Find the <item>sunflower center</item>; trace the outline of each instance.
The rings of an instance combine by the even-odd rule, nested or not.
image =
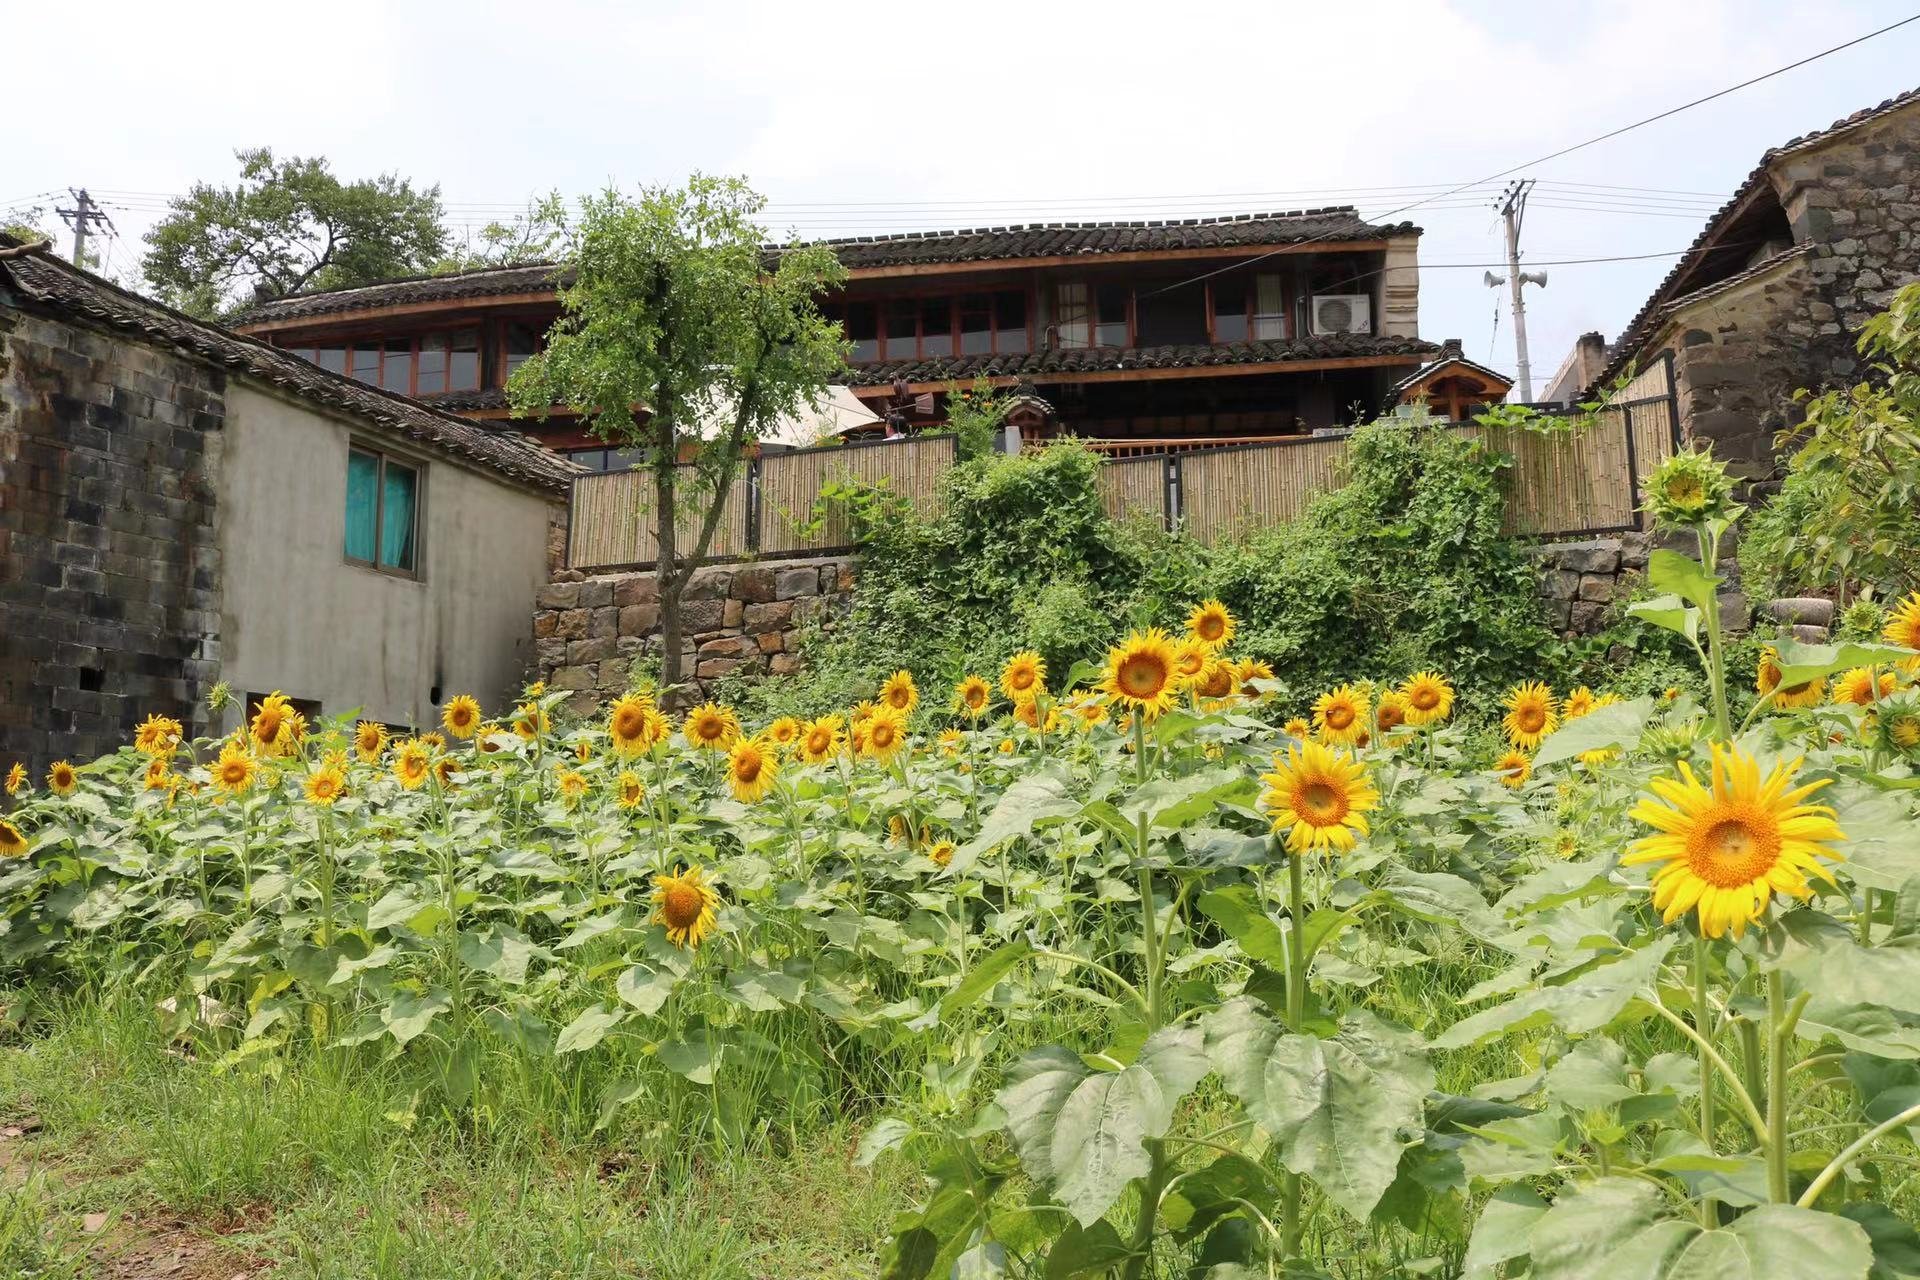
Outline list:
[[[1439,697],[1437,691],[1423,686],[1412,693],[1410,701],[1415,708],[1424,711],[1431,710],[1438,705]]]
[[[1344,730],[1351,726],[1355,717],[1354,709],[1342,703],[1328,708],[1324,717],[1328,727],[1337,730]]]
[[[668,924],[674,929],[686,929],[692,927],[699,919],[704,908],[704,897],[697,888],[684,884],[675,884],[665,889],[661,902],[661,914]]]
[[[1138,655],[1122,660],[1117,673],[1117,682],[1123,691],[1135,698],[1147,699],[1157,696],[1167,683],[1168,673],[1166,666],[1155,657],[1148,655]]]
[[[1292,799],[1294,811],[1314,826],[1328,826],[1337,824],[1347,816],[1349,806],[1345,792],[1323,779],[1311,779],[1295,785]]]
[[[1210,642],[1218,641],[1224,635],[1224,623],[1217,615],[1207,615],[1202,617],[1198,630],[1199,637]]]
[[[831,736],[825,732],[816,730],[808,736],[806,745],[809,752],[816,755],[824,754],[831,744]]]
[[[1397,727],[1402,722],[1402,715],[1396,707],[1384,706],[1379,709],[1378,717],[1381,728],[1386,729]]]
[[[1689,868],[1706,883],[1722,888],[1746,885],[1764,877],[1777,862],[1782,848],[1777,824],[1769,816],[1745,806],[1722,806],[1704,815],[1688,841]]]
[[[1537,705],[1525,705],[1516,712],[1516,722],[1521,731],[1528,734],[1535,734],[1545,727],[1545,710]]]
[[[1700,503],[1704,495],[1701,483],[1695,476],[1683,475],[1672,480],[1667,487],[1667,497],[1677,504],[1687,505]]]
[[[745,752],[736,760],[734,768],[735,777],[742,783],[751,783],[758,779],[762,769],[762,762],[757,752]]]
[[[614,726],[615,737],[625,740],[637,739],[642,733],[644,726],[644,716],[638,709],[630,708],[623,710],[616,715]]]

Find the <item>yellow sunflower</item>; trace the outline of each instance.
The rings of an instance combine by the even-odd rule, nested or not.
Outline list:
[[[1856,667],[1843,672],[1837,679],[1832,691],[1832,701],[1837,704],[1849,703],[1863,707],[1871,705],[1876,700],[1875,689],[1877,684],[1878,696],[1884,698],[1892,695],[1896,687],[1896,678],[1891,671],[1879,672],[1877,682],[1873,669],[1865,667]]]
[[[496,721],[487,720],[478,728],[476,735],[476,749],[483,754],[493,754],[503,750],[503,744],[499,741],[500,727]]]
[[[295,739],[292,721],[295,714],[290,701],[278,690],[261,699],[248,729],[254,751],[262,757],[269,758],[281,755],[290,749]]]
[[[1376,726],[1383,735],[1388,734],[1406,723],[1407,711],[1405,699],[1400,693],[1390,690],[1382,694],[1374,711]]]
[[[992,698],[991,687],[986,680],[977,675],[969,674],[956,685],[953,697],[953,707],[955,711],[977,719],[990,709]]]
[[[183,728],[179,720],[151,713],[136,729],[134,743],[137,750],[151,757],[168,758],[174,754],[183,738]]]
[[[1550,688],[1542,682],[1534,681],[1517,685],[1508,692],[1504,701],[1506,710],[1501,723],[1509,742],[1515,747],[1530,750],[1537,748],[1542,740],[1554,731],[1558,722],[1556,701]]]
[[[443,750],[447,744],[446,737],[434,729],[417,735],[417,740],[433,751]]]
[[[15,824],[5,819],[0,819],[0,857],[9,858],[17,858],[24,855],[28,847],[28,842],[25,836]]]
[[[11,767],[7,773],[4,786],[7,795],[15,796],[27,785],[29,775],[24,763],[16,761]]]
[[[582,737],[574,741],[573,754],[577,763],[584,764],[591,762],[594,755],[592,740]]]
[[[1098,687],[1111,700],[1125,705],[1127,709],[1153,718],[1172,707],[1179,687],[1174,661],[1174,644],[1160,628],[1150,628],[1143,632],[1134,632],[1121,644],[1109,650],[1104,673]]]
[[[434,764],[434,777],[442,789],[451,790],[455,787],[461,773],[460,765],[458,759],[451,755],[442,755],[437,758]]]
[[[1038,699],[1029,699],[1015,704],[1013,718],[1019,723],[1030,729],[1039,730],[1041,723],[1041,717]]]
[[[1205,673],[1210,662],[1214,660],[1213,651],[1200,640],[1188,638],[1175,643],[1173,660],[1175,679],[1182,688],[1198,682]]]
[[[1243,658],[1234,665],[1234,677],[1240,694],[1247,700],[1259,701],[1264,695],[1254,682],[1274,680],[1275,673],[1269,663],[1256,658]]]
[[[566,804],[570,806],[578,802],[587,794],[588,782],[585,776],[578,771],[559,767],[558,783],[560,793]]]
[[[241,795],[250,789],[256,776],[257,764],[253,755],[238,742],[229,741],[222,748],[211,769],[212,782],[221,792],[228,795]]]
[[[892,759],[906,743],[906,733],[904,717],[884,707],[861,725],[856,743],[859,753],[866,757],[884,762]]]
[[[1562,722],[1570,722],[1589,713],[1594,708],[1595,696],[1587,686],[1578,686],[1571,690],[1562,703],[1561,714]]]
[[[904,669],[897,671],[884,682],[880,691],[880,703],[903,715],[910,713],[918,704],[919,692],[910,672]]]
[[[997,749],[1000,754],[1007,755],[1014,754],[1017,749],[1015,741],[1011,738],[1004,738],[999,744]]]
[[[1211,703],[1220,703],[1232,698],[1236,691],[1236,664],[1216,654],[1189,687],[1196,696]]]
[[[955,846],[951,841],[943,839],[934,843],[927,851],[927,857],[937,866],[944,869],[950,864],[955,852]]]
[[[646,792],[642,780],[630,770],[621,770],[615,782],[616,802],[620,808],[630,810],[637,807],[644,800]]]
[[[1223,603],[1216,599],[1208,599],[1193,608],[1188,617],[1186,627],[1189,636],[1216,653],[1225,650],[1232,640],[1237,629],[1236,622]]]
[[[689,744],[698,749],[725,752],[740,738],[740,728],[736,713],[729,707],[709,702],[690,710],[683,723],[683,732]]]
[[[163,758],[150,759],[144,771],[143,786],[145,790],[153,791],[168,790],[172,785],[173,775],[169,767],[169,762]]]
[[[384,750],[387,740],[387,732],[384,726],[377,722],[362,720],[357,723],[354,733],[354,748],[359,760],[368,763],[377,762]]]
[[[652,736],[654,704],[652,700],[639,694],[629,693],[616,700],[608,710],[607,730],[612,747],[616,755],[625,758],[648,751],[656,742]]]
[[[1313,720],[1316,731],[1325,742],[1332,745],[1352,745],[1366,729],[1366,721],[1370,710],[1367,696],[1352,684],[1343,684],[1319,696],[1313,707]]]
[[[531,699],[536,699],[547,693],[546,681],[536,681],[526,686],[524,697]]]
[[[958,755],[964,743],[964,737],[958,729],[948,728],[940,731],[935,742],[943,755]]]
[[[1883,629],[1883,638],[1887,643],[1920,651],[1920,591],[1914,591],[1905,596],[1893,609]],[[1920,670],[1920,656],[1904,658],[1899,664],[1907,670]]]
[[[1097,726],[1107,722],[1109,713],[1106,703],[1097,697],[1083,696],[1077,700],[1071,709],[1079,728],[1084,731],[1090,731]]]
[[[1037,652],[1030,650],[1015,654],[1004,667],[1000,677],[1000,688],[1011,701],[1018,702],[1027,700],[1045,692],[1046,665]]]
[[[778,770],[778,756],[770,747],[758,740],[743,737],[733,743],[728,754],[728,784],[735,798],[744,803],[754,803],[762,799],[772,790]]]
[[[653,879],[655,910],[652,919],[665,927],[669,941],[678,948],[698,947],[715,925],[718,894],[704,882],[702,868],[695,866],[679,874],[660,873]]]
[[[1399,691],[1406,702],[1406,723],[1418,727],[1441,722],[1450,717],[1455,696],[1453,688],[1445,678],[1433,671],[1422,671],[1409,678]]]
[[[421,739],[414,738],[401,741],[395,746],[393,756],[393,775],[405,790],[416,790],[426,782],[431,768],[431,753],[429,748]]]
[[[1714,939],[1731,932],[1736,938],[1761,918],[1776,892],[1801,901],[1812,896],[1808,876],[1832,883],[1832,875],[1818,859],[1840,860],[1843,856],[1828,846],[1845,838],[1830,807],[1803,803],[1826,783],[1825,779],[1793,788],[1802,760],[1774,766],[1763,779],[1758,761],[1735,747],[1713,742],[1710,786],[1703,786],[1685,761],[1678,765],[1679,777],[1656,777],[1629,815],[1657,832],[1636,841],[1622,865],[1660,864],[1652,879],[1653,903],[1668,924],[1695,910],[1701,932]]]
[[[801,760],[809,764],[823,764],[839,757],[845,742],[841,717],[836,714],[829,714],[810,721],[804,726],[799,740],[798,753]]]
[[[1287,720],[1282,727],[1282,732],[1287,735],[1298,740],[1304,741],[1312,734],[1312,728],[1308,721],[1304,718],[1296,716]]]
[[[53,793],[60,796],[71,795],[77,788],[77,771],[70,762],[63,760],[54,763],[50,768],[47,775],[48,786]]]
[[[1368,834],[1367,812],[1379,804],[1379,794],[1370,781],[1364,764],[1312,741],[1273,756],[1273,771],[1260,776],[1267,787],[1261,798],[1262,806],[1270,813],[1275,834],[1285,833],[1286,849],[1296,854],[1319,849],[1352,850],[1356,835]]]
[[[1756,668],[1756,690],[1761,695],[1773,694],[1772,704],[1779,707],[1802,708],[1817,705],[1825,699],[1825,678],[1808,681],[1784,688],[1779,687],[1783,674],[1775,647],[1770,645],[1763,648]]]
[[[1513,789],[1518,789],[1530,778],[1532,768],[1531,757],[1525,752],[1516,748],[1505,752],[1495,764],[1494,771],[1498,774],[1503,785]]]
[[[302,786],[306,802],[318,806],[330,806],[342,797],[346,790],[346,777],[344,771],[337,763],[329,762],[307,775]]]
[[[551,722],[548,713],[535,702],[527,701],[517,706],[511,728],[517,736],[526,741],[534,741],[551,730]]]
[[[795,747],[802,732],[802,724],[797,718],[790,716],[783,716],[772,722],[765,731],[764,736],[767,742],[779,751],[790,751]]]
[[[442,723],[447,733],[456,739],[464,741],[471,738],[477,730],[483,719],[479,703],[471,695],[459,694],[450,699],[443,709]]]

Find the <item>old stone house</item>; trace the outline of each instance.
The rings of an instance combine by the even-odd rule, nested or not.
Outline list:
[[[1774,434],[1798,420],[1794,392],[1856,381],[1862,372],[1855,344],[1860,328],[1904,284],[1920,276],[1920,199],[1912,185],[1920,159],[1920,90],[1915,90],[1768,151],[1624,330],[1600,374],[1585,387],[1591,396],[1632,367],[1645,371],[1670,361],[1683,439],[1702,443],[1748,480],[1766,480],[1777,468]]]
[[[221,680],[243,701],[281,689],[311,714],[357,713],[398,726],[431,724],[443,699],[467,691],[495,706],[511,693],[533,657],[525,619],[548,574],[548,547],[575,467],[535,444],[320,369],[298,357],[152,303],[40,251],[0,237],[0,769],[20,759],[38,774],[52,758],[87,759],[120,746],[147,713],[173,714],[200,734],[230,727],[242,708],[209,717],[204,695]]]

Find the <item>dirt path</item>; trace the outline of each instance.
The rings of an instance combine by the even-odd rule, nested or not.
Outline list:
[[[50,1201],[49,1218],[54,1219],[67,1256],[84,1258],[91,1268],[84,1273],[105,1280],[263,1280],[272,1275],[271,1267],[220,1237],[248,1226],[240,1222],[211,1225],[143,1206],[125,1204],[123,1195],[101,1189],[97,1208],[91,1207],[87,1180],[75,1170],[47,1157],[36,1138],[40,1125],[33,1118],[0,1123],[0,1191],[13,1192],[24,1186],[30,1177],[38,1174]]]

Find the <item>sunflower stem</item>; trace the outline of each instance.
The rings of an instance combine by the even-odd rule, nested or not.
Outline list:
[[[1732,739],[1732,723],[1727,700],[1724,645],[1717,599],[1703,607],[1707,631],[1708,673],[1713,702],[1716,741],[1726,742]],[[1710,579],[1716,575],[1718,538],[1702,527],[1697,533],[1701,563]]]
[[[1787,1052],[1793,1029],[1787,1017],[1783,976],[1779,970],[1767,973],[1768,1016],[1771,1042],[1768,1057],[1767,1119],[1768,1129],[1767,1162],[1770,1199],[1776,1203],[1788,1203],[1791,1197],[1788,1173],[1787,1096]]]
[[[1142,938],[1146,975],[1145,1012],[1149,1036],[1159,1029],[1163,1020],[1157,921],[1151,872],[1147,862],[1149,822],[1144,806],[1135,820],[1135,852],[1142,916]],[[1156,1139],[1146,1142],[1151,1161],[1142,1192],[1140,1208],[1123,1275],[1124,1280],[1141,1280],[1150,1264],[1159,1203],[1171,1169],[1163,1142]],[[1144,786],[1147,780],[1145,729],[1145,715],[1136,709],[1133,726],[1137,785]]]
[[[1702,933],[1694,936],[1692,975],[1693,1013],[1694,1028],[1703,1039],[1711,1044],[1712,1030],[1708,992],[1709,951],[1707,938]],[[1714,1079],[1712,1063],[1703,1051],[1696,1054],[1698,1066],[1700,1090],[1700,1137],[1710,1153],[1714,1150],[1715,1122],[1715,1107],[1713,1095]]]
[[[1751,1019],[1741,1018],[1736,1024],[1741,1046],[1741,1068],[1743,1087],[1751,1098],[1761,1096],[1764,1090],[1764,1069],[1760,1026]]]

